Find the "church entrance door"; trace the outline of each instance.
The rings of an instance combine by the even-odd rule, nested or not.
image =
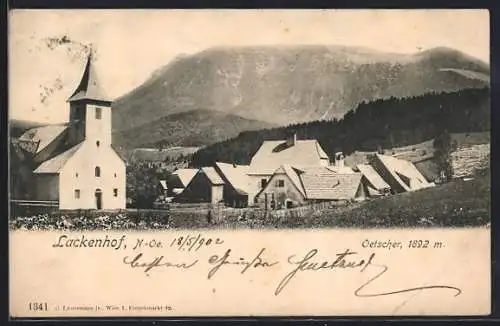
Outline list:
[[[102,191],[100,189],[96,189],[95,193],[96,207],[98,210],[102,209]]]

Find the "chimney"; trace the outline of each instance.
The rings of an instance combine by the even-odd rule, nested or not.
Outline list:
[[[291,147],[295,145],[297,140],[297,136],[295,132],[292,133],[288,136],[286,141],[287,147]]]
[[[343,152],[338,152],[336,153],[335,154],[335,166],[338,167],[344,167],[344,157]]]

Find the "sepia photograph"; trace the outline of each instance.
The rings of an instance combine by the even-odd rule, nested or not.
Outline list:
[[[453,311],[450,303],[419,305],[405,312],[396,298],[401,313],[424,313],[423,306],[438,313],[466,313],[469,309],[488,310],[490,266],[490,59],[489,14],[487,10],[208,10],[11,10],[9,16],[9,205],[11,296],[16,296],[12,308],[20,315],[52,310],[51,315],[130,315],[150,313],[165,315],[346,314],[385,314],[393,312],[388,301],[368,307],[351,302],[332,308],[325,299],[319,305],[300,303],[274,301],[260,307],[256,301],[244,308],[231,303],[208,306],[189,301],[185,294],[175,308],[135,309],[147,295],[135,297],[137,287],[124,296],[139,300],[133,304],[109,308],[72,279],[60,287],[74,294],[68,305],[31,301],[35,292],[56,299],[56,291],[41,286],[44,280],[73,271],[94,259],[99,262],[85,278],[91,283],[101,271],[110,277],[116,268],[104,265],[116,253],[128,251],[117,263],[145,271],[147,287],[154,287],[148,273],[162,266],[191,270],[206,257],[174,263],[158,257],[146,261],[146,250],[177,249],[176,254],[235,242],[257,257],[231,262],[230,250],[207,256],[210,266],[223,259],[218,268],[209,272],[208,281],[222,265],[264,269],[295,262],[288,250],[315,242],[322,244],[354,237],[352,251],[342,247],[331,265],[325,261],[305,267],[304,262],[319,253],[313,248],[299,264],[303,270],[369,266],[375,256],[367,255],[356,263],[343,260],[355,255],[356,246],[419,261],[435,261],[434,278],[448,257],[453,260],[462,249],[472,264],[456,276],[460,285],[435,285],[429,277],[425,286],[408,287],[383,295],[439,289],[469,296],[462,306],[465,310]],[[118,300],[118,283],[108,284],[101,278],[94,284]],[[263,258],[271,245],[284,254],[284,261]],[[21,253],[38,247],[43,248],[37,261],[27,261]],[[234,300],[239,295],[229,278],[223,300]],[[282,279],[272,296],[277,297],[296,273]],[[260,284],[244,286],[261,293],[270,281],[265,276]],[[37,276],[22,276],[32,267],[45,271]],[[477,239],[477,246],[451,245]],[[200,296],[206,299],[217,293],[215,287]],[[482,279],[471,281],[469,276],[479,271]],[[156,237],[141,242],[138,233]],[[128,277],[128,270],[115,276],[120,280]],[[466,292],[466,285],[484,292]],[[366,282],[354,294],[358,298]]]

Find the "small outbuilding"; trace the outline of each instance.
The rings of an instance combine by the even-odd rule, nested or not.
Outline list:
[[[182,193],[178,197],[178,202],[203,203],[217,204],[223,201],[224,180],[220,176],[213,167],[204,167],[199,169]]]

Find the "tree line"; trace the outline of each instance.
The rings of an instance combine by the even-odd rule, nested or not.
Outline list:
[[[336,151],[342,151],[348,155],[356,150],[365,151],[372,151],[410,145],[428,140],[436,137],[445,131],[451,133],[490,131],[490,88],[481,89],[466,89],[455,92],[445,93],[428,93],[417,97],[380,99],[370,102],[363,102],[340,119],[307,122],[276,128],[242,132],[237,137],[202,148],[193,155],[191,166],[196,167],[212,165],[216,161],[230,162],[238,164],[248,164],[264,140],[277,140],[284,139],[292,132],[297,133],[297,139],[317,139],[331,158]]]

